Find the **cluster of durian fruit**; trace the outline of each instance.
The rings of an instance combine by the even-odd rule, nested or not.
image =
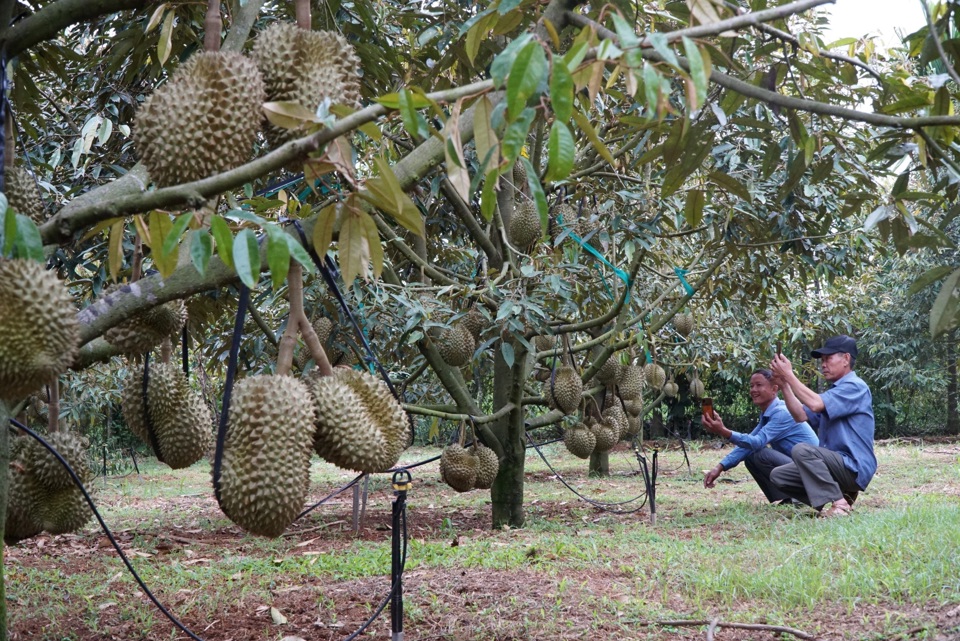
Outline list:
[[[138,152],[154,182],[161,187],[199,180],[237,167],[249,159],[264,120],[262,105],[266,100],[297,102],[312,114],[326,100],[356,108],[360,103],[359,60],[350,44],[337,32],[304,30],[287,23],[276,23],[264,29],[254,42],[251,57],[231,52],[202,52],[194,55],[177,69],[168,82],[155,91],[138,110],[134,125],[134,137]],[[299,132],[270,125],[265,130],[268,143],[276,147],[295,137]]]
[[[445,483],[458,492],[466,492],[475,489],[487,489],[491,488],[499,471],[499,458],[493,450],[475,440],[471,446],[465,447],[459,443],[448,445],[442,452],[440,464],[440,472],[441,478]]]
[[[476,307],[472,307],[450,327],[442,330],[434,337],[437,348],[444,363],[453,367],[461,367],[468,364],[472,359],[481,340],[481,334],[491,324],[485,315]]]

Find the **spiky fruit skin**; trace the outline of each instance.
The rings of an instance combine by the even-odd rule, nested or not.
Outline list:
[[[627,428],[621,438],[625,440],[631,440],[639,436],[642,429],[642,422],[638,417],[627,415]]]
[[[441,479],[457,492],[466,492],[475,488],[479,460],[468,451],[458,444],[451,444],[443,450],[440,463]]]
[[[69,293],[53,272],[47,270],[39,263],[29,260],[0,258],[0,337],[0,398],[7,400],[18,400],[39,389],[54,377],[64,372],[74,361],[80,337],[75,307]]]
[[[496,453],[491,449],[481,444],[477,443],[472,449],[472,453],[478,459],[476,477],[474,487],[477,489],[487,489],[491,488],[499,471],[499,460]]]
[[[705,394],[705,387],[702,381],[695,377],[690,381],[689,389],[691,397],[697,399],[702,398]]]
[[[596,437],[596,442],[595,451],[600,452],[606,452],[613,448],[620,439],[618,428],[606,422],[601,422],[590,426],[590,429]]]
[[[31,476],[28,472],[25,457],[25,452],[28,446],[27,437],[11,437],[11,458],[8,473],[9,488],[4,533],[4,542],[9,545],[34,536],[42,532],[43,526],[34,516],[33,508],[36,503],[39,492]]]
[[[519,158],[514,164],[512,170],[512,176],[515,189],[519,191],[522,191],[526,189],[527,179],[527,172],[524,164]]]
[[[647,363],[643,369],[646,383],[652,388],[659,391],[663,386],[666,380],[666,374],[662,367],[654,363]]]
[[[476,341],[467,327],[462,323],[458,322],[452,327],[443,331],[437,341],[437,347],[444,362],[453,367],[462,367],[471,361],[476,347]]]
[[[509,224],[508,235],[510,240],[516,247],[524,248],[536,242],[540,237],[542,231],[540,217],[535,204],[529,201],[525,201],[517,204]]]
[[[297,102],[313,114],[326,98],[332,103],[356,107],[360,106],[360,92],[359,59],[351,46],[344,37],[334,31],[315,31],[300,29],[292,23],[274,23],[265,29],[254,42],[252,54],[263,76],[268,100]],[[267,137],[271,145],[276,146],[294,138],[298,132],[270,125],[267,129]]]
[[[602,413],[603,422],[609,425],[615,430],[618,442],[622,438],[628,429],[627,416],[623,409],[620,405],[619,400],[614,399],[614,402],[607,407]]]
[[[220,505],[225,514],[235,523],[249,532],[269,537],[279,536],[296,518],[304,502],[309,483],[309,461],[312,450],[314,427],[313,404],[306,384],[287,376],[259,375],[241,380],[234,386],[222,461]]]
[[[161,187],[199,180],[234,168],[249,160],[262,119],[262,104],[265,99],[264,84],[256,63],[241,54],[228,52],[201,52],[193,56],[175,72],[169,82],[157,89],[142,105],[135,116],[134,139],[141,158],[154,182]]]
[[[185,468],[202,459],[213,443],[213,421],[212,414],[200,395],[190,387],[189,380],[181,368],[171,363],[158,363],[150,367],[150,378],[148,382],[148,407],[162,461],[174,469]]]
[[[616,385],[621,377],[622,366],[614,357],[609,357],[597,372],[596,376],[599,382],[606,386],[611,386]]]
[[[321,344],[326,344],[333,332],[334,328],[334,323],[329,317],[321,316],[313,321],[312,326]]]
[[[557,367],[551,391],[550,381],[545,382],[548,393],[552,391],[552,397],[556,407],[566,414],[571,414],[578,409],[582,397],[583,387],[582,380],[573,367],[567,366]]]
[[[84,527],[89,521],[93,514],[81,491],[76,486],[53,492],[41,492],[41,496],[35,506],[34,513],[37,520],[42,526],[44,530],[52,534],[62,534],[76,531]]]
[[[362,371],[338,368],[332,376],[310,378],[310,388],[315,410],[315,427],[314,448],[319,456],[339,467],[360,472],[372,473],[385,471],[393,466],[409,443],[410,435],[409,423],[402,407],[382,380]]]
[[[644,372],[642,367],[635,365],[630,365],[624,368],[619,385],[619,391],[621,396],[625,401],[638,399],[642,397],[643,384],[645,380]]]
[[[8,201],[8,205],[17,212],[30,218],[38,225],[45,221],[46,215],[43,204],[36,182],[29,172],[20,167],[6,168],[4,179],[4,192]]]
[[[692,314],[684,313],[674,315],[673,322],[674,327],[678,333],[685,337],[689,336],[692,332],[694,328],[694,320]]]
[[[26,464],[32,475],[36,485],[46,492],[55,492],[76,486],[69,473],[55,456],[40,443],[31,439],[25,454]],[[45,440],[64,458],[84,484],[92,477],[86,458],[87,443],[81,437],[69,431],[61,431],[46,436]]]
[[[597,438],[595,434],[582,423],[577,424],[565,430],[563,438],[565,446],[570,453],[581,459],[589,459],[596,446]]]
[[[642,413],[643,407],[643,402],[642,397],[638,399],[628,400],[624,400],[625,409],[629,417],[638,417]]]
[[[664,384],[662,390],[667,397],[674,398],[678,395],[679,391],[679,387],[677,383],[671,379]]]
[[[555,337],[548,335],[539,335],[534,337],[534,344],[537,351],[547,351],[555,349],[556,345]]]
[[[577,216],[577,212],[575,208],[569,204],[565,203],[559,205],[555,208],[554,215],[558,218],[558,223],[567,228],[574,227],[576,226]]]
[[[176,342],[187,319],[185,304],[179,299],[162,305],[158,305],[131,318],[106,331],[103,336],[107,342],[121,350],[122,353],[134,355],[145,354],[168,338]]]
[[[486,317],[474,306],[461,318],[460,323],[466,327],[473,337],[476,343],[480,343],[480,335],[490,324]]]

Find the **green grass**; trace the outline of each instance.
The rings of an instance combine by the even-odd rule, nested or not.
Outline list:
[[[877,448],[881,471],[851,518],[825,521],[811,518],[812,511],[769,507],[742,467],[729,472],[713,491],[702,488],[702,472],[725,454],[707,447],[690,448],[691,473],[677,450],[661,452],[656,525],[651,525],[647,510],[631,515],[610,514],[578,500],[534,453],[527,460],[527,524],[521,529],[490,531],[488,492],[454,493],[437,480],[436,463],[415,469],[407,519],[416,534],[410,542],[407,572],[423,581],[407,592],[406,613],[410,625],[441,631],[438,638],[578,638],[582,634],[639,638],[637,620],[723,616],[724,620],[763,621],[828,632],[841,620],[841,638],[872,640],[903,632],[906,613],[923,609],[935,630],[937,607],[960,600],[960,470],[946,446],[897,445]],[[307,516],[304,534],[270,540],[241,534],[217,509],[211,497],[209,466],[201,463],[179,473],[145,461],[142,475],[95,482],[98,503],[111,527],[120,534],[140,574],[182,616],[202,620],[283,600],[290,590],[312,603],[310,616],[346,627],[383,597],[390,566],[390,532],[373,530],[359,539],[349,529],[349,494]],[[47,621],[42,639],[93,639],[123,625],[132,625],[145,638],[176,638],[159,613],[139,596],[135,584],[112,553],[85,557],[81,573],[53,554],[7,563],[7,587],[13,631],[31,615]],[[616,502],[636,497],[644,487],[632,454],[617,452],[611,460],[614,477],[588,479],[585,465],[556,444],[543,449],[556,470],[581,493],[597,501]],[[367,524],[387,523],[392,493],[386,477],[371,479]],[[314,501],[350,481],[353,475],[316,461],[311,470]],[[164,536],[217,540],[217,545],[178,544],[164,552]],[[449,587],[480,577],[464,598]],[[416,450],[405,455],[410,462],[432,455],[436,450]],[[99,535],[89,526],[80,543],[90,545]],[[497,590],[484,598],[485,580]],[[67,598],[51,598],[50,585]],[[830,620],[810,616],[829,611]],[[652,639],[663,631],[648,629]],[[465,617],[473,624],[452,623]]]

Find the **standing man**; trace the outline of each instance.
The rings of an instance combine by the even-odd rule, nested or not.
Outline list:
[[[771,483],[770,474],[773,469],[791,462],[790,454],[796,445],[804,443],[816,446],[820,443],[806,420],[799,422],[791,416],[783,401],[777,397],[779,389],[770,370],[760,369],[753,372],[750,379],[750,398],[761,411],[759,422],[750,434],[735,432],[725,427],[721,417],[714,412],[704,413],[701,423],[708,431],[731,441],[736,447],[716,466],[707,472],[704,478],[704,487],[713,488],[718,477],[724,472],[743,462],[770,503],[792,504],[794,499]]]
[[[774,374],[782,384],[786,406],[796,420],[806,418],[818,434],[821,446],[799,445],[792,452],[792,462],[777,468],[771,473],[771,481],[785,493],[817,509],[822,517],[848,516],[859,492],[866,489],[877,468],[874,446],[875,425],[871,393],[867,385],[853,371],[857,354],[856,340],[841,334],[828,339],[821,348],[811,352],[811,357],[821,359],[822,375],[832,386],[822,394],[817,394],[800,381],[794,373],[791,362],[782,355],[777,355],[770,366]],[[828,510],[821,510],[828,503],[833,503]]]

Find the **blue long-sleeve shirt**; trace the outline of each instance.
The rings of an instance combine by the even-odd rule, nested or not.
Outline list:
[[[865,490],[877,468],[877,461],[874,452],[874,442],[875,422],[872,405],[872,395],[867,384],[854,373],[850,372],[835,382],[832,387],[820,395],[824,405],[824,412],[814,413],[804,407],[811,426],[816,429],[820,439],[820,446],[839,453],[847,468],[856,474],[857,485]]]
[[[733,431],[729,440],[737,446],[720,463],[724,470],[730,470],[752,454],[769,445],[774,449],[789,457],[794,446],[799,443],[808,443],[815,446],[820,444],[817,436],[807,422],[796,422],[789,412],[784,401],[777,397],[763,412],[757,425],[749,435]]]

